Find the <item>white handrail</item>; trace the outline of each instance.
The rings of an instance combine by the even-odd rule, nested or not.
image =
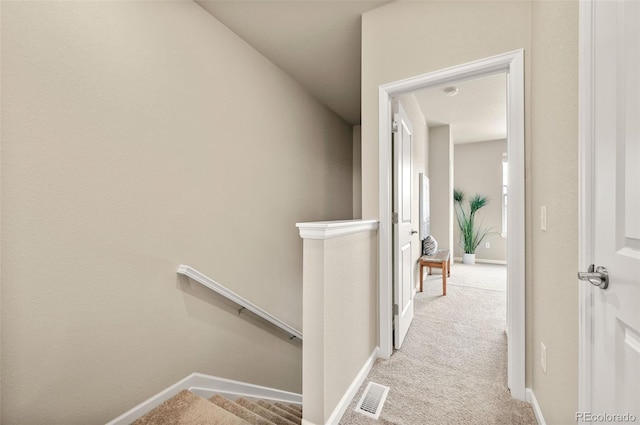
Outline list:
[[[195,269],[186,265],[180,265],[177,272],[188,277],[193,280],[231,300],[242,307],[250,311],[285,331],[289,334],[302,340],[302,333],[249,301]]]

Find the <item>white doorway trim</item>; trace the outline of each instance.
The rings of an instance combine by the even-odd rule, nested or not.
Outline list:
[[[412,91],[461,82],[467,80],[502,73],[507,73],[507,114],[509,173],[508,235],[507,244],[508,258],[507,325],[509,330],[508,347],[508,385],[514,398],[525,401],[525,192],[524,131],[524,50],[515,51],[379,86],[379,266],[379,333],[380,357],[389,358],[393,351],[392,328],[392,236],[391,213],[392,198],[391,185],[391,98]]]

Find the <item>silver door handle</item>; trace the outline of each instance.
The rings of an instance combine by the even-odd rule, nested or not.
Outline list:
[[[597,286],[602,289],[607,289],[609,284],[609,279],[607,270],[605,267],[599,266],[596,268],[592,263],[589,267],[587,272],[578,272],[578,279],[590,282],[592,285]]]

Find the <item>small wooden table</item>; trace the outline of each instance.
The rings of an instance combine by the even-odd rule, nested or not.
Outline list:
[[[429,270],[427,274],[431,275],[433,267],[442,269],[443,296],[446,296],[446,279],[450,274],[451,265],[450,258],[450,252],[447,248],[442,250],[438,250],[431,256],[424,255],[419,259],[420,269],[420,292],[423,292],[423,268],[428,266]]]

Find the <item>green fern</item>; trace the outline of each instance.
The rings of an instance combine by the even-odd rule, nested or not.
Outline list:
[[[466,197],[463,191],[455,188],[453,196],[456,208],[456,215],[457,221],[461,234],[461,239],[465,254],[473,254],[482,241],[493,232],[489,229],[485,227],[476,227],[475,223],[476,213],[487,204],[489,200],[487,196],[477,194],[467,201],[468,209],[465,209],[464,204]]]

